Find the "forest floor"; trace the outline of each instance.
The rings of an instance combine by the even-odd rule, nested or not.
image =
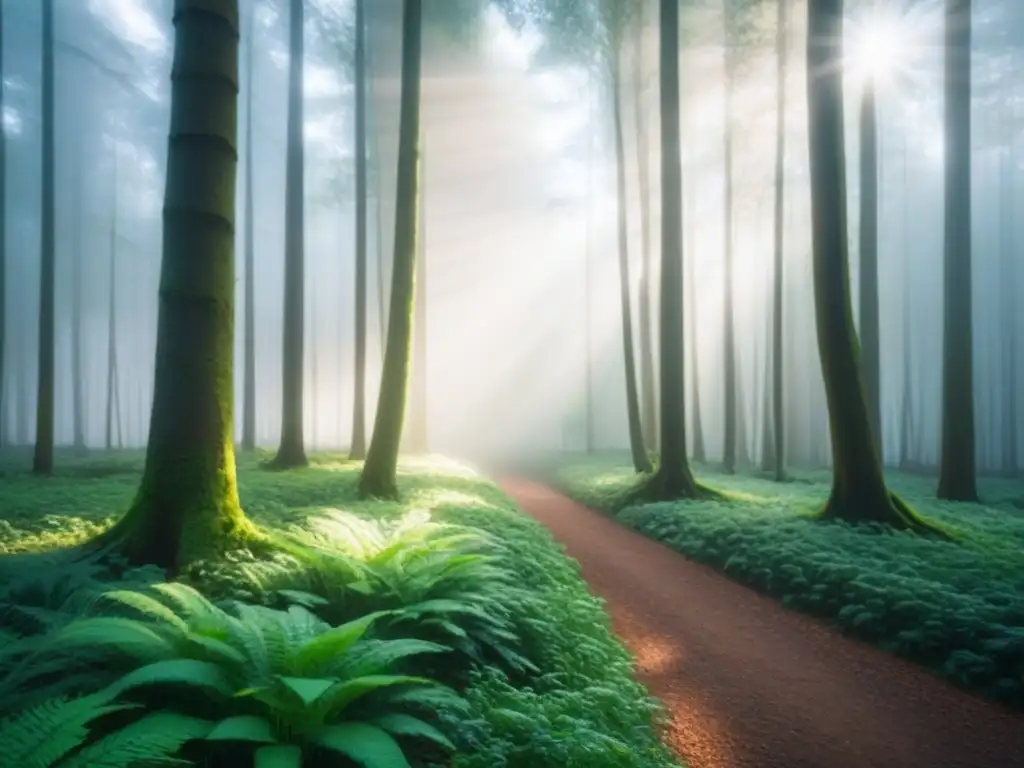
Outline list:
[[[716,572],[536,482],[509,478],[500,484],[526,511],[548,527],[582,567],[583,575],[612,615],[614,630],[636,657],[639,679],[669,707],[670,717],[666,740],[692,768],[863,768],[878,766],[901,768],[1018,768],[1024,764],[1024,719],[1001,706],[960,691],[922,668],[860,642],[730,580]],[[589,477],[591,490],[624,484],[622,470],[605,466],[603,482],[596,482],[593,464],[568,471],[578,488]],[[662,510],[664,514],[704,516],[696,504],[687,509]],[[751,558],[759,553],[740,546],[743,532],[732,541]],[[711,511],[723,520],[730,514],[726,504]],[[780,533],[792,537],[800,532],[791,525]]]
[[[611,632],[609,618],[548,531],[520,511],[495,485],[464,465],[441,458],[403,461],[399,470],[400,502],[362,501],[356,491],[361,465],[336,454],[313,454],[308,468],[279,473],[260,469],[263,454],[238,458],[241,503],[254,522],[301,545],[301,558],[292,557],[296,548],[265,558],[245,550],[186,569],[181,578],[195,587],[214,604],[194,614],[263,634],[259,643],[238,644],[230,655],[215,657],[226,675],[244,674],[225,662],[240,654],[262,675],[297,675],[278,668],[278,654],[249,655],[254,647],[270,648],[285,626],[290,639],[311,631],[315,643],[334,627],[353,626],[374,611],[386,611],[380,642],[375,629],[344,653],[370,659],[393,637],[412,653],[423,639],[448,648],[442,656],[399,657],[403,673],[433,679],[458,692],[459,706],[447,700],[416,714],[436,724],[454,745],[454,754],[445,758],[424,738],[432,731],[389,718],[413,767],[479,768],[528,765],[534,768],[672,768],[676,760],[657,737],[655,723],[664,710],[634,678],[631,657]],[[64,633],[97,612],[124,608],[130,621],[196,639],[174,649],[167,661],[183,665],[210,642],[174,600],[158,611],[139,614],[140,599],[162,599],[164,573],[118,568],[116,576],[94,567],[55,566],[42,557],[36,567],[0,556],[0,753],[17,765],[36,764],[34,754],[18,757],[20,745],[58,742],[56,715],[43,713],[36,720],[14,717],[43,700],[59,711],[121,685],[125,659],[109,665],[95,660],[107,652],[129,653],[113,635],[91,645],[89,688],[61,689],[64,679],[86,685],[80,677],[51,675],[44,691],[10,682],[36,665],[46,671],[64,651]],[[70,546],[103,530],[131,502],[141,476],[142,452],[59,457],[56,475],[44,479],[27,474],[24,453],[0,455],[0,552],[32,553]],[[121,732],[75,730],[62,735],[72,747],[87,738],[99,748],[170,706],[202,722],[236,713],[240,693],[217,704],[206,695],[178,699],[157,686],[144,698],[136,719]],[[341,716],[345,724],[386,706],[408,707],[403,688],[394,699],[376,697]],[[197,732],[185,757],[203,765],[223,742],[209,746]],[[233,755],[224,765],[252,764],[252,755]],[[165,646],[137,646],[158,658]],[[367,766],[406,764],[379,758]],[[59,759],[37,764],[59,768],[66,763]]]

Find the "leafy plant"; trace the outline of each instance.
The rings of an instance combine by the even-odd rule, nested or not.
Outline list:
[[[131,741],[149,743],[155,737],[149,725],[179,723],[178,738],[167,740],[160,754],[171,755],[189,740],[203,740],[203,757],[226,750],[252,752],[258,765],[298,766],[315,748],[339,753],[368,768],[408,765],[398,739],[424,739],[448,750],[453,746],[442,732],[416,714],[462,707],[458,695],[429,679],[405,673],[402,667],[415,657],[447,650],[442,646],[415,639],[372,639],[366,633],[384,614],[371,614],[333,629],[298,605],[284,611],[235,603],[230,612],[217,607],[187,585],[159,583],[147,592],[113,591],[100,595],[90,606],[91,613],[30,642],[19,640],[4,650],[1,656],[14,663],[0,690],[6,711],[26,710],[0,726],[0,754],[16,754],[45,738],[52,747],[40,760],[15,764],[68,767],[84,752],[100,753]],[[109,715],[130,709],[142,717],[121,719],[115,730],[89,727]]]

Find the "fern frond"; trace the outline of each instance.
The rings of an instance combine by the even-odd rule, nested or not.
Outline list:
[[[155,768],[159,766],[186,766],[192,763],[172,757],[188,742],[205,737],[213,729],[213,724],[205,720],[171,712],[157,712],[146,716],[107,736],[95,744],[89,745],[61,763],[59,768]]]

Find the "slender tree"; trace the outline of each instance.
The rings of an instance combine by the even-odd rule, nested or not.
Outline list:
[[[419,198],[419,227],[416,265],[412,360],[411,371],[410,413],[408,435],[409,450],[414,453],[425,453],[428,449],[428,397],[427,344],[427,274],[425,170],[426,154],[422,135],[421,138]]]
[[[786,99],[788,41],[787,0],[777,0],[776,79],[776,136],[774,182],[773,259],[772,336],[770,367],[772,378],[771,384],[772,430],[772,468],[776,481],[785,480],[785,445],[783,307],[784,265],[786,123]]]
[[[723,469],[730,474],[736,470],[739,443],[737,373],[734,303],[734,232],[733,222],[734,204],[734,144],[735,138],[734,101],[737,61],[737,35],[735,27],[736,0],[724,0],[723,13],[724,42],[723,49],[725,82],[723,103],[724,115],[723,147],[724,169],[723,234],[724,239],[723,258],[724,299],[723,304],[723,338],[724,372],[723,377],[724,401],[724,436]]]
[[[304,0],[290,0],[290,24],[285,219],[285,261],[282,412],[282,423],[279,449],[271,464],[274,469],[285,469],[307,465],[304,444],[304,293],[304,141],[303,137]]]
[[[1018,277],[1014,211],[1016,207],[1015,178],[1017,159],[1011,121],[1016,110],[1010,109],[1004,120],[1004,139],[1007,155],[1000,167],[1000,202],[999,211],[1001,228],[1000,243],[1000,296],[1002,360],[1002,404],[1003,422],[1001,432],[1002,470],[1009,475],[1015,474],[1019,468],[1018,363],[1018,349],[1019,337],[1015,296]]]
[[[814,291],[817,336],[828,409],[832,452],[833,481],[830,496],[821,514],[822,518],[858,522],[878,522],[901,528],[927,530],[931,527],[886,488],[878,451],[871,430],[852,314],[848,269],[842,73],[843,49],[843,0],[816,0],[808,5],[807,72]]]
[[[365,0],[356,0],[354,71],[355,70],[355,348],[354,375],[353,423],[349,457],[356,460],[365,458],[366,449],[365,418],[366,405],[365,398],[367,329],[367,232],[368,228],[367,200],[366,30]]]
[[[709,493],[695,482],[686,454],[684,339],[682,183],[680,132],[679,36],[679,0],[659,0],[659,62],[660,72],[659,95],[661,138],[661,183],[662,205],[660,315],[659,329],[661,458],[657,470],[639,492],[647,497],[657,499],[693,498]]]
[[[82,192],[83,180],[82,165],[84,161],[81,143],[75,146],[74,171],[74,218],[72,256],[71,334],[73,430],[73,449],[80,454],[86,449],[85,430],[84,379],[82,362],[83,342],[83,260],[82,213],[83,197]]]
[[[639,295],[639,322],[641,402],[641,423],[647,449],[654,450],[657,443],[657,414],[652,322],[652,297],[653,257],[651,245],[650,158],[647,124],[647,93],[644,68],[644,38],[646,34],[646,14],[647,0],[638,0],[634,61],[634,82],[635,126],[637,137],[638,186],[641,233],[641,272],[638,289]]]
[[[422,0],[404,0],[402,28],[402,49],[397,188],[396,193],[394,251],[386,348],[373,432],[359,485],[360,493],[365,497],[397,497],[397,464],[406,407],[412,341],[419,206],[420,78],[421,68]]]
[[[592,337],[593,309],[593,249],[592,214],[593,210],[595,149],[596,137],[595,132],[589,132],[587,140],[587,184],[585,228],[584,277],[584,299],[585,303],[584,330],[585,365],[585,447],[587,454],[593,454],[596,449],[596,442],[593,370],[594,366]],[[594,76],[588,80],[589,125],[596,124],[597,101]]]
[[[155,378],[145,469],[135,501],[123,519],[99,539],[99,544],[113,544],[133,562],[155,564],[175,572],[194,559],[248,540],[255,532],[239,506],[233,445],[234,269],[234,236],[239,23],[238,0],[176,0],[174,10],[175,42],[172,79],[171,116],[164,204],[163,253],[160,283]]]
[[[910,218],[909,213],[910,203],[908,179],[908,156],[906,142],[906,132],[902,137],[902,186],[901,259],[903,295],[901,303],[901,334],[903,347],[902,360],[902,386],[900,408],[901,420],[899,450],[899,468],[908,469],[911,462],[911,448],[914,443],[913,433],[915,426],[912,380],[914,348],[911,342],[911,309],[913,301],[913,283],[910,277]]]
[[[859,289],[859,325],[865,393],[873,436],[881,457],[882,447],[880,393],[879,285],[878,264],[878,140],[876,90],[873,78],[869,75],[865,79],[861,96],[859,118],[860,152]]]
[[[256,445],[255,328],[255,249],[254,218],[255,214],[253,177],[255,172],[254,155],[253,107],[255,72],[254,48],[256,6],[253,2],[247,14],[246,33],[246,103],[244,218],[245,228],[244,303],[245,307],[244,328],[243,412],[242,435],[242,449],[248,451],[254,450]]]
[[[938,489],[939,498],[955,501],[977,501],[976,475],[972,321],[971,216],[971,0],[946,0],[945,29],[945,165],[945,223],[942,441]]]
[[[7,384],[5,366],[8,352],[6,320],[7,312],[7,288],[6,218],[7,214],[6,203],[7,180],[6,161],[6,126],[4,120],[0,118],[0,448],[5,447],[8,435],[6,428]],[[5,103],[4,96],[4,35],[3,0],[0,0],[0,117],[4,114]]]
[[[117,287],[118,213],[118,142],[115,138],[112,144],[112,187],[108,290],[108,341],[105,434],[105,447],[108,451],[113,448],[114,426],[116,419],[117,446],[121,448],[122,442],[121,412],[117,346],[117,320],[118,316]]]
[[[53,471],[54,425],[55,306],[55,125],[53,0],[44,0],[42,6],[42,172],[40,286],[36,436],[32,473],[48,475]]]

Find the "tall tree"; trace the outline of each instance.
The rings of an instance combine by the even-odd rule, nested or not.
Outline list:
[[[401,81],[394,251],[386,348],[381,375],[381,381],[373,432],[359,485],[360,494],[367,497],[397,497],[397,464],[406,407],[412,341],[419,207],[420,165],[419,161],[422,21],[422,0],[403,0]]]
[[[1019,468],[1018,351],[1019,336],[1015,295],[1017,283],[1017,249],[1014,212],[1017,201],[1015,191],[1017,156],[1012,123],[1016,110],[1010,108],[1004,118],[1004,139],[1007,155],[1000,167],[1000,202],[999,211],[1001,228],[1000,239],[1000,296],[1002,360],[1002,403],[1003,421],[1001,438],[1002,470],[1008,474],[1015,474]]]
[[[83,150],[80,139],[74,148],[74,226],[72,230],[73,243],[71,249],[73,261],[72,268],[71,324],[73,447],[76,452],[83,453],[86,447],[85,431],[84,377],[82,364],[83,340],[83,242],[82,219],[83,193]]]
[[[426,154],[422,135],[421,137],[419,200],[419,225],[416,267],[412,357],[411,370],[410,414],[408,436],[409,451],[416,453],[425,453],[428,449],[428,384],[427,355],[427,273],[425,171]]]
[[[42,6],[42,175],[39,327],[36,432],[33,472],[37,474],[51,474],[53,469],[54,427],[55,321],[55,122],[53,0],[44,0]]]
[[[878,522],[906,529],[927,530],[930,526],[887,490],[877,447],[872,435],[859,361],[856,332],[853,321],[849,284],[842,75],[843,47],[843,0],[816,0],[808,5],[807,71],[814,295],[817,337],[829,417],[833,474],[831,494],[820,516],[852,522]]]
[[[783,318],[785,193],[786,119],[786,89],[788,69],[787,62],[788,43],[787,0],[777,0],[776,79],[776,136],[774,182],[773,258],[772,337],[770,364],[772,379],[771,385],[772,427],[772,467],[776,481],[785,480],[785,446]]]
[[[708,494],[707,490],[697,484],[691,472],[686,453],[684,339],[682,183],[680,128],[679,37],[679,0],[659,0],[659,62],[660,72],[659,97],[661,140],[661,186],[662,202],[660,317],[659,329],[661,458],[657,470],[640,492],[649,498],[660,499],[692,498]]]
[[[113,448],[114,424],[116,419],[117,446],[121,448],[122,442],[121,411],[117,347],[117,266],[118,236],[118,159],[119,145],[116,139],[112,142],[112,187],[108,290],[109,289],[107,378],[105,428],[105,446],[108,451]]]
[[[7,141],[5,120],[0,119],[0,448],[5,446],[7,440],[6,419],[7,391],[6,370],[5,365],[8,351],[6,322],[7,308],[7,291],[6,286],[7,274],[6,229],[7,210],[6,205],[7,177],[6,164],[6,147]],[[0,117],[4,114],[5,109],[4,35],[3,0],[0,0]]]
[[[594,189],[596,133],[591,131],[587,135],[587,183],[585,229],[584,275],[584,302],[585,394],[585,449],[588,455],[596,451],[596,441],[594,395],[594,366],[592,337],[593,331],[593,252],[594,248],[592,226],[592,220]],[[592,75],[588,80],[588,125],[595,125],[598,102],[595,86],[595,80]]]
[[[912,379],[914,348],[911,342],[911,309],[913,301],[913,283],[910,278],[910,200],[908,180],[908,167],[909,161],[906,140],[906,130],[902,137],[902,188],[901,259],[903,295],[901,303],[902,371],[902,384],[900,408],[900,417],[899,468],[909,469],[915,424]]]
[[[859,325],[865,393],[872,432],[881,457],[883,453],[880,404],[879,279],[878,270],[878,140],[876,90],[874,78],[870,74],[865,77],[861,96],[859,120],[860,146],[859,292]]]
[[[734,304],[734,229],[733,225],[734,193],[734,143],[735,139],[734,94],[736,79],[738,38],[735,15],[738,11],[736,0],[723,0],[723,26],[724,40],[723,51],[724,81],[723,118],[724,122],[723,141],[724,175],[723,225],[724,247],[723,277],[724,281],[723,322],[723,337],[724,373],[723,378],[724,400],[724,438],[723,469],[730,474],[736,470],[738,445],[743,438],[739,435],[738,416],[737,370]]]
[[[366,447],[365,424],[366,403],[365,398],[367,330],[367,232],[368,228],[367,211],[367,175],[366,52],[366,29],[365,0],[355,0],[355,51],[354,55],[355,91],[355,347],[354,373],[353,422],[350,450],[350,458],[358,460],[365,458]]]
[[[646,445],[651,451],[657,447],[657,414],[652,322],[652,297],[653,257],[651,245],[650,158],[647,124],[647,93],[644,64],[645,58],[644,40],[646,33],[646,14],[647,0],[639,0],[638,4],[634,56],[634,84],[635,128],[637,136],[638,188],[641,231],[641,272],[638,289],[639,295],[639,329],[641,381],[641,422]]]
[[[698,352],[699,326],[699,310],[696,287],[696,227],[691,224],[685,228],[684,260],[686,293],[684,300],[689,303],[690,325],[688,340],[690,358],[692,362],[692,371],[690,375],[692,398],[693,446],[692,455],[695,462],[704,463],[707,459],[703,425],[699,379],[699,357]],[[692,185],[684,194],[686,210],[684,222],[695,222],[694,204],[695,200]]]
[[[303,432],[304,402],[304,231],[304,140],[303,136],[304,114],[303,89],[304,74],[304,0],[290,0],[290,27],[285,210],[285,256],[284,323],[282,367],[282,423],[279,449],[271,464],[274,468],[283,469],[307,465]]]
[[[939,498],[955,501],[977,501],[973,370],[971,232],[971,0],[946,0],[944,63],[945,89],[944,119],[945,141],[945,218],[942,438],[938,490]]]
[[[248,451],[254,450],[256,443],[255,328],[255,281],[254,188],[253,177],[255,169],[253,157],[254,153],[253,108],[255,72],[254,48],[256,5],[252,3],[247,14],[246,35],[246,104],[244,217],[245,227],[244,303],[245,307],[244,328],[243,412],[242,435],[242,449]]]
[[[160,284],[154,388],[145,469],[137,495],[127,514],[96,543],[114,545],[133,562],[154,564],[175,571],[193,559],[249,539],[255,532],[241,510],[237,489],[233,437],[234,381],[234,237],[239,25],[238,0],[174,0],[175,39],[171,99],[171,116],[164,203],[163,253]]]

